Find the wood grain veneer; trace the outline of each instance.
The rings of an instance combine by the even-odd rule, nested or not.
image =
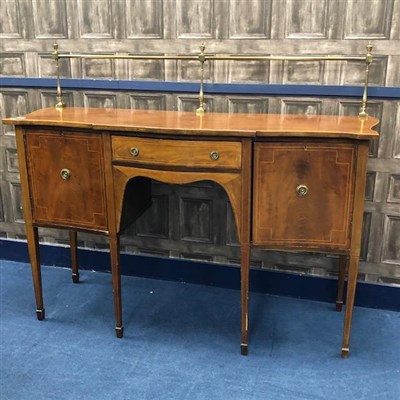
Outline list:
[[[107,231],[104,167],[102,141],[101,135],[91,135],[74,132],[53,131],[40,130],[32,132],[27,130],[25,137],[27,152],[27,160],[33,211],[33,222],[48,225],[62,225],[99,231]],[[64,169],[68,169],[71,176],[67,179],[63,179],[60,171]]]
[[[194,168],[198,167],[218,169],[225,168],[229,168],[236,169],[241,167],[241,142],[235,142],[209,141],[189,140],[177,140],[146,138],[137,138],[118,136],[114,136],[112,139],[113,160],[127,162],[132,164],[136,163],[148,165],[176,166],[188,168]],[[136,149],[137,154],[132,155],[131,149]]]
[[[243,114],[207,113],[200,117],[188,112],[113,109],[79,108],[70,107],[60,111],[53,108],[41,109],[21,117],[4,119],[5,124],[44,126],[57,126],[81,128],[95,130],[117,130],[121,132],[136,132],[172,134],[187,135],[206,135],[250,137],[266,137],[270,136],[289,137],[326,137],[362,139],[370,139],[377,138],[378,134],[372,128],[379,123],[376,118],[370,117],[363,119],[353,116],[301,115],[259,114]]]
[[[326,250],[338,249],[345,250],[349,248],[350,239],[351,208],[353,201],[354,169],[356,148],[351,143],[293,143],[256,143],[254,153],[254,192],[253,215],[253,244],[274,248],[292,248],[313,249],[324,246]],[[305,185],[309,191],[303,198],[296,193],[298,185]]]

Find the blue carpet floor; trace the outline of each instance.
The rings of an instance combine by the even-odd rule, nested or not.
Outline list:
[[[252,293],[250,297],[250,337],[249,356],[240,356],[240,298],[239,291],[181,283],[129,277],[122,277],[125,337],[118,340],[114,334],[114,320],[110,274],[82,271],[80,285],[72,284],[69,270],[43,266],[43,277],[46,321],[36,321],[30,269],[27,264],[0,261],[0,331],[0,398],[5,400],[72,399],[129,399],[246,400],[271,399],[400,400],[400,313],[362,308],[355,308],[349,359],[340,359],[343,314],[333,311],[335,305]]]

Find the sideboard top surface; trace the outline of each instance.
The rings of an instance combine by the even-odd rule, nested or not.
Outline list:
[[[193,135],[207,136],[270,137],[330,137],[358,139],[373,139],[378,137],[378,133],[372,129],[379,121],[373,117],[361,118],[357,116],[315,115],[285,114],[245,114],[207,113],[202,116],[197,116],[191,112],[146,110],[85,108],[71,107],[60,110],[53,108],[40,109],[24,116],[3,119],[4,124],[36,126],[54,126],[97,130],[111,130],[168,134]]]

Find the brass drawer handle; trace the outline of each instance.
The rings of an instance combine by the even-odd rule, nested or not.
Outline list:
[[[70,178],[71,174],[70,170],[66,168],[64,168],[60,171],[60,175],[63,180],[68,180]]]
[[[130,150],[131,155],[135,157],[137,157],[139,154],[139,149],[135,147],[131,147]]]
[[[214,161],[218,160],[219,159],[219,155],[218,151],[211,151],[210,155],[210,159]]]
[[[298,185],[296,189],[297,196],[300,197],[304,197],[308,195],[308,191],[309,191],[308,187],[305,185]]]

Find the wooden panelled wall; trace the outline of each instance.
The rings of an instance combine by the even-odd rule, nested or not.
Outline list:
[[[197,53],[199,44],[204,40],[207,52],[217,54],[304,54],[317,53],[362,54],[369,39],[378,53],[371,69],[371,86],[400,86],[400,0],[92,0],[2,0],[0,18],[1,56],[0,75],[16,77],[55,77],[55,66],[51,59],[52,43],[57,41],[62,52],[143,53]],[[154,185],[154,204],[122,238],[123,251],[237,264],[239,251],[231,209],[224,191],[214,184],[204,182],[185,186]],[[400,100],[373,99],[368,110],[382,121],[379,126],[380,140],[371,146],[368,170],[360,280],[400,284]],[[363,81],[364,65],[351,63],[254,62],[240,63],[219,61],[206,67],[207,82],[357,85]],[[156,61],[63,60],[61,64],[62,76],[72,78],[129,79],[178,82],[199,80],[199,66],[197,62]],[[267,96],[206,95],[207,110],[218,112],[244,112],[354,114],[358,112],[359,99]],[[25,238],[15,139],[12,126],[2,126],[0,136],[0,236],[6,238]],[[145,93],[121,91],[71,90],[66,92],[67,104],[78,106],[194,110],[197,105],[197,95],[177,93]],[[336,275],[336,257],[254,251],[252,258],[254,267],[297,272],[322,276]],[[55,90],[21,88],[2,88],[0,98],[1,118],[15,116],[55,104]],[[80,245],[89,248],[107,248],[107,240],[99,235],[80,234]],[[51,243],[67,243],[66,232],[43,229],[41,235],[43,241]]]

